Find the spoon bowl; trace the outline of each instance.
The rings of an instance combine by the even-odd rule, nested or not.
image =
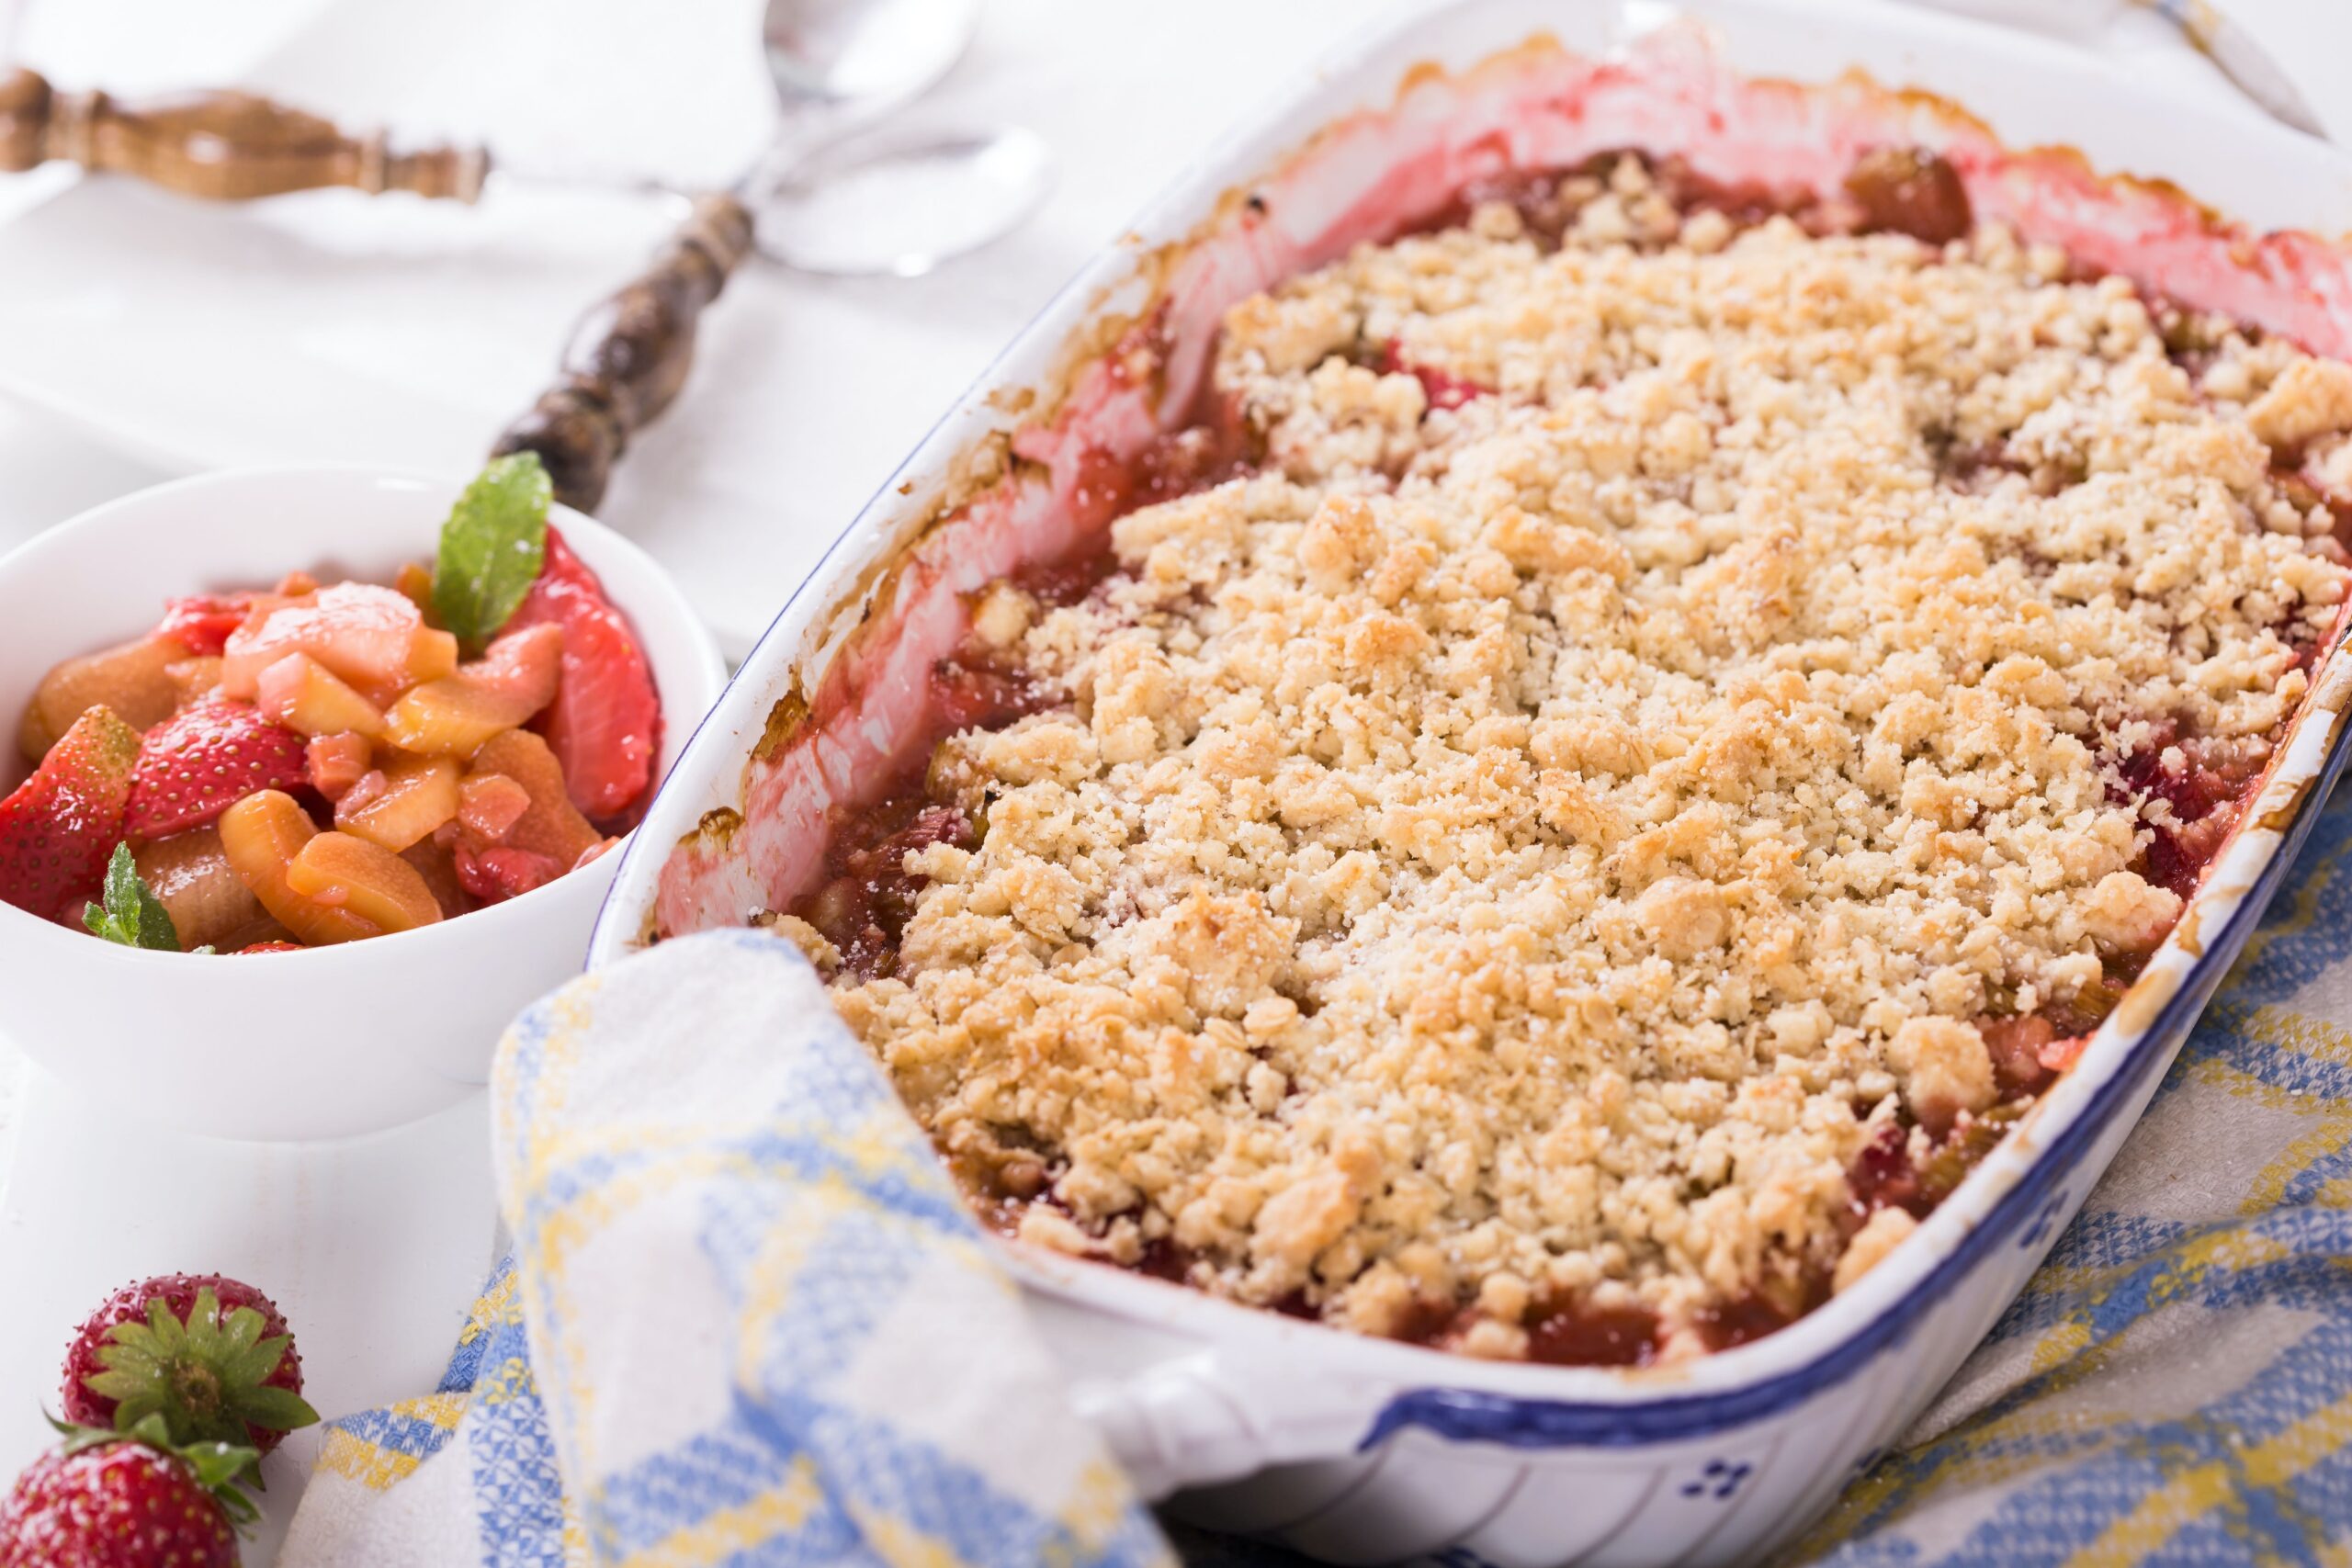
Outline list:
[[[768,0],[763,16],[762,45],[786,119],[814,111],[866,119],[913,99],[938,83],[965,53],[978,25],[980,0]]]
[[[765,256],[803,272],[820,275],[916,276],[1002,235],[1033,215],[1051,186],[1052,158],[1042,140],[1025,130],[902,135],[844,145],[837,138],[922,95],[947,74],[968,48],[978,20],[979,0],[766,0],[762,40],[784,118],[775,140],[734,191],[753,215],[755,246]]]
[[[800,271],[827,276],[919,276],[1015,229],[1035,212],[1051,188],[1052,156],[1042,139],[1024,129],[1010,128],[989,132],[916,133],[871,141],[808,160],[777,163],[752,182],[743,196],[753,215],[755,245],[763,255]]]

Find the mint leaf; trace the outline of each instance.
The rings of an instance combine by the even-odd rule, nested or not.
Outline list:
[[[158,951],[181,952],[181,943],[172,918],[161,900],[146,886],[138,874],[132,852],[127,841],[118,843],[108,862],[103,890],[103,904],[85,904],[83,921],[89,931],[103,939],[129,946]]]
[[[544,565],[548,513],[552,500],[551,482],[536,453],[526,451],[492,461],[466,490],[443,525],[432,581],[432,604],[444,627],[467,642],[480,644],[493,636],[513,615]]]

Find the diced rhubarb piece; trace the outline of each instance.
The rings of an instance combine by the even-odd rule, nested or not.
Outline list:
[[[398,854],[457,817],[459,807],[460,764],[453,758],[397,753],[388,759],[381,769],[382,788],[371,791],[351,790],[339,802],[335,816],[336,828]]]
[[[189,656],[183,644],[157,637],[148,637],[60,662],[42,676],[21,722],[17,739],[28,761],[36,762],[90,707],[103,705],[135,730],[144,730],[170,716],[177,704],[177,689],[168,671],[170,665]]]
[[[469,776],[476,780],[499,775],[520,784],[530,796],[530,808],[509,829],[501,844],[548,857],[560,873],[576,864],[583,854],[605,838],[574,807],[566,791],[561,769],[548,743],[530,730],[510,730],[484,744],[473,758]],[[478,854],[492,846],[461,829],[460,843]]]
[[[2090,1037],[2087,1033],[2053,1038],[2041,1047],[2038,1059],[2041,1066],[2052,1073],[2063,1073],[2074,1066],[2088,1045]]]
[[[469,777],[462,785],[458,816],[470,836],[489,843],[501,842],[529,810],[532,797],[523,784],[503,774]]]
[[[373,749],[367,737],[355,733],[316,736],[306,744],[305,752],[309,781],[313,788],[331,801],[339,801],[373,769]]]
[[[122,829],[132,838],[157,839],[209,823],[232,803],[256,791],[294,788],[309,777],[302,737],[269,721],[248,704],[215,700],[183,711],[153,729],[142,741]]]
[[[276,924],[229,862],[216,829],[205,828],[143,845],[136,853],[136,867],[140,877],[168,911],[183,951],[209,945],[224,950],[241,948],[260,938]]]
[[[558,530],[548,528],[543,570],[507,625],[509,629],[550,623],[565,629],[561,680],[540,726],[561,765],[571,801],[588,817],[609,822],[629,811],[646,792],[660,749],[661,712],[649,665],[638,639],[621,613],[609,602],[597,577],[569,547]]]
[[[302,846],[286,870],[286,880],[290,889],[321,904],[352,912],[392,932],[439,922],[443,916],[440,904],[419,872],[392,851],[343,831],[328,831],[317,834]]]
[[[438,678],[444,660],[455,665],[455,639],[426,626],[413,604],[395,589],[343,581],[251,617],[227,638],[221,684],[227,695],[249,700],[254,695],[261,672],[290,653],[304,652],[379,706],[418,681]]]
[[[108,858],[122,836],[122,824],[140,745],[138,732],[102,705],[82,715],[49,750],[32,775],[0,802],[0,900],[45,919],[78,920],[83,906],[97,893]]]
[[[492,846],[476,852],[460,844],[454,852],[456,869],[466,891],[481,903],[496,903],[532,891],[560,877],[565,869],[545,854],[503,846]]]
[[[389,781],[381,769],[371,766],[351,784],[337,803],[338,808],[362,809],[381,796],[389,789]]]
[[[2039,1014],[1982,1017],[1975,1021],[1993,1067],[1996,1084],[2004,1094],[2033,1094],[2045,1088],[2051,1074],[2041,1054],[2057,1035],[2050,1020]]]
[[[418,607],[420,614],[430,623],[433,617],[432,600],[432,570],[425,563],[412,560],[403,564],[395,575],[394,586]]]
[[[205,594],[175,598],[166,602],[166,615],[152,635],[176,642],[187,655],[220,656],[227,639],[248,616],[255,598],[250,592],[227,594]]]
[[[446,678],[458,671],[460,660],[460,647],[455,634],[429,626],[420,636],[412,655],[408,684],[412,685]]]
[[[164,671],[175,689],[175,711],[217,698],[222,660],[215,655],[192,657],[171,663]]]
[[[351,908],[326,904],[299,893],[289,884],[287,874],[296,857],[319,831],[291,795],[272,790],[244,797],[221,815],[218,827],[221,845],[233,868],[261,904],[300,941],[310,945],[324,945],[382,935],[386,928]]]
[[[454,918],[473,907],[458,872],[452,849],[436,836],[422,840],[401,852],[402,859],[416,869],[440,906],[445,918]]]
[[[394,744],[408,751],[454,757],[469,756],[498,732],[519,727],[546,706],[556,692],[564,633],[558,627],[543,624],[504,636],[491,644],[481,660],[461,666],[453,675],[416,686],[393,705],[386,716],[385,734]]]
[[[309,655],[298,650],[265,668],[256,680],[255,704],[262,713],[276,722],[308,737],[350,732],[372,738],[382,733],[383,716],[379,708]]]

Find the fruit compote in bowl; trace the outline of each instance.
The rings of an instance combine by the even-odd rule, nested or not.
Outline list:
[[[673,584],[641,551],[587,518],[549,503],[534,460],[506,460],[469,486],[350,468],[284,468],[202,477],[138,493],[70,521],[0,560],[0,711],[9,725],[0,781],[0,1036],[128,1117],[222,1136],[278,1139],[337,1136],[395,1124],[454,1101],[482,1078],[499,1032],[520,1007],[577,969],[622,839],[723,682],[716,649]]]

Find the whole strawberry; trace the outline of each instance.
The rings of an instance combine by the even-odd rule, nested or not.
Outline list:
[[[152,840],[205,825],[244,796],[263,790],[297,788],[308,778],[304,738],[266,718],[250,704],[217,700],[188,706],[147,733],[140,748],[122,827],[130,837]]]
[[[152,1420],[135,1435],[63,1428],[65,1445],[29,1466],[0,1501],[0,1568],[239,1568],[235,1525],[254,1517],[254,1505],[237,1488],[237,1479],[249,1473],[259,1458],[252,1450],[219,1443],[174,1448]]]
[[[142,1281],[117,1291],[80,1326],[67,1352],[62,1396],[66,1418],[78,1426],[125,1430],[157,1416],[171,1441],[231,1443],[267,1453],[291,1430],[317,1422],[317,1413],[300,1398],[301,1363],[284,1318],[271,1300],[248,1285],[219,1276],[169,1275]]]
[[[141,742],[140,733],[102,705],[88,709],[49,750],[30,778],[0,800],[0,900],[46,919],[77,918],[85,903],[97,891],[112,848],[123,837],[123,821]]]

